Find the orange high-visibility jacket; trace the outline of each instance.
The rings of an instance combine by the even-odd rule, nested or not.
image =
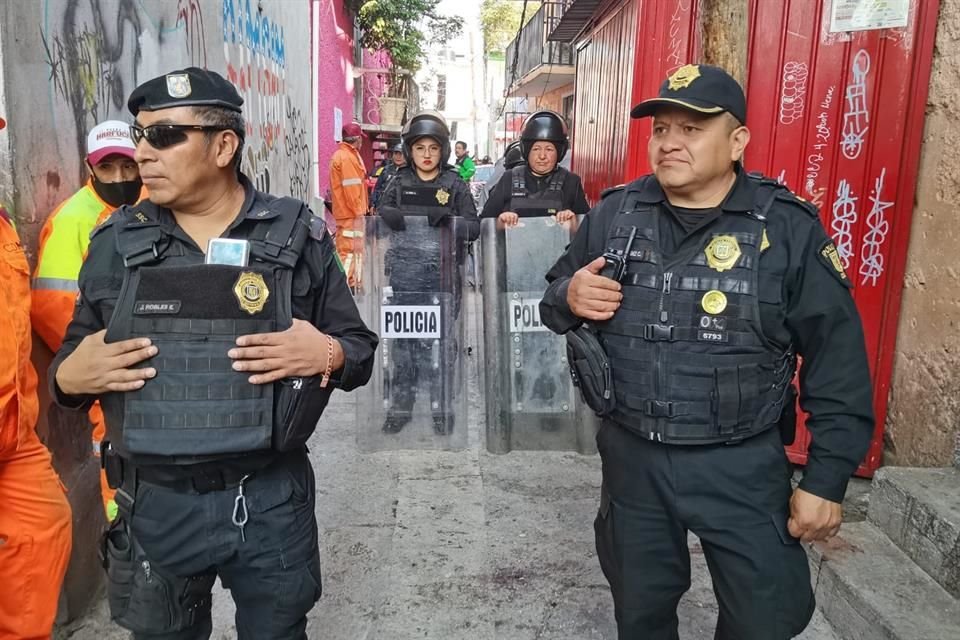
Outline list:
[[[363,162],[358,150],[348,143],[341,142],[331,160],[330,167],[330,186],[332,197],[332,203],[333,215],[339,226],[357,217],[366,215],[369,205],[367,188],[365,184],[366,172]]]
[[[61,204],[48,218],[41,231],[37,264],[34,274],[33,289],[32,319],[34,330],[54,353],[60,348],[67,327],[72,317],[78,289],[77,281],[80,269],[88,249],[90,232],[116,209],[102,200],[92,187],[92,181],[88,180],[85,186]]]
[[[36,372],[30,361],[31,344],[30,307],[31,302],[30,291],[29,267],[17,234],[10,223],[0,218],[0,301],[3,311],[0,315],[0,393],[0,463],[17,452],[21,444],[34,428],[38,415],[38,401],[36,391],[38,380]]]
[[[77,281],[81,266],[86,256],[92,230],[107,219],[116,208],[101,199],[92,186],[92,180],[88,179],[87,183],[72,196],[59,205],[48,218],[42,229],[39,241],[38,258],[33,281],[32,321],[34,329],[48,347],[55,352],[60,348],[67,327],[71,319],[78,289]],[[146,189],[142,187],[139,200],[149,197]]]

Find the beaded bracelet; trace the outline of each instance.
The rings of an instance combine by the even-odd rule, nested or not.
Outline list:
[[[323,374],[320,385],[321,389],[327,387],[331,375],[334,356],[334,341],[329,335],[325,335],[327,343],[327,359],[326,368]]]

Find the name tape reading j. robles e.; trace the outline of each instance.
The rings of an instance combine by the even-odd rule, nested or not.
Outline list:
[[[440,306],[423,305],[390,305],[382,307],[381,330],[381,337],[386,338],[413,339],[432,339],[441,337],[440,314]]]
[[[542,324],[540,317],[539,310],[540,298],[524,298],[514,299],[510,293],[509,308],[509,314],[510,332],[546,332],[550,330]]]

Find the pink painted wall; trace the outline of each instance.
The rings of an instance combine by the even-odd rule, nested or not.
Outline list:
[[[363,111],[360,121],[370,124],[380,124],[379,103],[377,99],[386,93],[386,75],[369,71],[363,74],[362,82],[358,83],[358,89],[362,90],[362,97]],[[386,52],[365,50],[363,56],[363,68],[368,69],[387,69],[390,65],[390,57]],[[368,172],[372,172],[381,160],[376,160],[373,146],[375,137],[372,135],[360,152]],[[385,153],[381,150],[381,156]]]
[[[329,187],[329,160],[338,146],[335,138],[334,107],[341,109],[343,124],[354,121],[353,104],[353,95],[355,83],[353,76],[353,21],[344,9],[342,0],[320,0],[311,4],[312,11],[319,11],[319,36],[314,40],[319,48],[319,54],[316,58],[318,67],[317,106],[317,136],[316,145],[319,160],[316,179],[322,197]]]

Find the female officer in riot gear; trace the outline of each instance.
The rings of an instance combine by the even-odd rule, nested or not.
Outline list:
[[[479,222],[469,186],[459,178],[458,172],[447,163],[450,153],[450,135],[444,118],[436,111],[422,111],[411,118],[402,132],[403,149],[408,164],[399,171],[382,196],[378,213],[394,233],[384,261],[393,294],[435,292],[453,292],[453,304],[445,321],[454,322],[459,314],[462,283],[460,268],[465,255],[464,244],[479,236]],[[394,365],[391,378],[391,405],[383,427],[384,433],[398,433],[411,420],[420,378],[430,374],[434,340],[396,340],[393,347]],[[429,386],[434,431],[441,436],[452,431],[454,419],[450,409],[452,389],[445,391],[442,378],[444,366],[425,386]],[[460,219],[453,228],[459,249],[452,257],[440,251],[439,235],[430,230],[435,227],[451,227],[454,218]],[[443,340],[442,356],[453,369],[457,346],[452,338]],[[426,217],[428,226],[413,221]]]
[[[482,218],[497,218],[499,224],[508,227],[517,225],[520,217],[539,217],[554,215],[559,223],[570,221],[577,215],[587,213],[589,208],[579,176],[559,166],[569,147],[567,125],[559,115],[551,111],[538,111],[527,118],[521,133],[520,149],[527,166],[517,166],[506,171],[491,192],[482,212]]]

